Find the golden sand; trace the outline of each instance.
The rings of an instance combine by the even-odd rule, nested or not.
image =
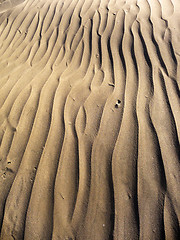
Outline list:
[[[51,240],[76,240],[138,240],[177,240],[180,236],[180,150],[179,146],[180,138],[180,0],[24,0],[0,0],[0,230],[0,240]]]

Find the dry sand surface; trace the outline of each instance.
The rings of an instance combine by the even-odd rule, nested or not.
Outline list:
[[[0,0],[0,230],[0,240],[76,240],[138,240],[178,240],[180,235],[180,104],[180,0],[23,0]]]

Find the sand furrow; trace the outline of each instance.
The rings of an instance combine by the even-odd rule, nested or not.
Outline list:
[[[177,215],[179,215],[178,199],[178,195],[177,193],[178,189],[177,180],[179,177],[179,164],[178,166],[179,158],[179,143],[176,131],[175,123],[173,118],[171,109],[169,106],[169,104],[166,91],[163,91],[164,87],[163,88],[164,82],[160,70],[156,69],[154,71],[154,78],[156,78],[155,89],[156,90],[154,94],[153,101],[151,108],[151,114],[152,120],[159,138],[159,142],[163,159],[167,184],[167,189],[168,193],[173,195],[172,199],[171,199],[175,209]],[[160,110],[158,114],[154,115],[154,111],[157,106]],[[170,168],[170,165],[177,166]]]
[[[61,84],[59,84],[56,91],[53,104],[52,119],[49,132],[45,146],[38,166],[37,173],[33,187],[27,214],[26,222],[25,235],[26,239],[38,238],[43,239],[48,239],[52,236],[53,220],[53,210],[54,192],[54,188],[55,180],[60,153],[59,149],[62,145],[63,140],[64,136],[64,125],[62,120],[63,106],[64,102],[62,92],[60,95]],[[33,222],[36,222],[36,226],[35,228]],[[38,193],[38,198],[36,197]],[[46,210],[44,213],[44,208]],[[51,206],[50,208],[47,206]]]
[[[124,106],[122,119],[121,126],[118,137],[113,154],[113,174],[115,197],[115,224],[114,239],[131,239],[132,236],[135,240],[138,236],[138,227],[137,204],[137,174],[136,170],[137,164],[137,155],[138,133],[138,126],[136,112],[135,113],[136,105],[136,100],[138,83],[138,79],[136,61],[134,53],[134,37],[132,33],[131,26],[131,22],[135,20],[136,14],[131,19],[131,14],[127,14],[125,17],[124,33],[122,45],[124,57],[126,68],[126,72],[124,96]],[[120,207],[126,203],[126,208],[122,209]],[[134,229],[134,233],[132,234],[132,229]],[[126,143],[126,147],[124,147],[124,143]],[[131,51],[127,50],[131,48]],[[127,151],[128,148],[131,151]],[[126,163],[128,158],[128,164]]]
[[[2,47],[3,52],[0,54],[5,54],[8,49],[8,47],[11,43],[16,35],[18,35],[20,32],[19,28],[20,28],[22,24],[26,17],[26,15],[25,14],[21,14],[21,11],[23,11],[23,8],[21,9],[22,8],[15,10],[15,12],[11,14],[8,18],[8,24],[6,28],[5,29],[5,34],[3,31],[3,34],[1,36],[3,40],[3,49]],[[11,31],[12,27],[13,29],[15,26],[16,31]],[[4,35],[6,36],[3,36]]]
[[[144,42],[141,35],[139,37],[138,34],[139,24],[134,25],[133,28],[135,36],[135,54],[138,62],[142,62],[146,54],[146,63],[141,66],[138,65],[138,70],[139,86],[137,100],[137,112],[139,128],[138,159],[138,171],[137,175],[138,181],[137,189],[138,193],[138,204],[140,232],[140,238],[160,239],[164,239],[163,224],[163,208],[162,208],[164,201],[164,195],[165,187],[164,183],[165,181],[164,170],[157,134],[152,123],[149,112],[149,105],[152,97],[153,91],[153,86],[151,81],[152,75],[152,65],[146,51],[143,50],[144,46]],[[151,211],[156,211],[156,215],[151,218]],[[153,187],[156,186],[156,189]]]
[[[180,63],[179,0],[173,0],[40,0],[0,0],[0,230],[0,239],[34,239],[53,240],[62,239],[78,239],[99,240],[160,239],[175,240],[179,238],[180,204],[179,186],[180,176],[180,120],[179,67]]]
[[[6,204],[6,210],[4,214],[4,219],[2,227],[2,237],[7,238],[12,235],[16,238],[22,239],[23,235],[24,224],[28,203],[30,196],[33,182],[38,165],[40,157],[42,153],[45,143],[49,129],[49,126],[51,118],[51,112],[54,95],[54,90],[57,84],[52,82],[48,83],[42,88],[42,92],[40,96],[38,109],[37,110],[36,115],[29,140],[19,168],[16,176],[7,199]],[[19,196],[19,193],[16,197],[13,193],[17,191],[24,192],[25,190],[27,194]],[[41,140],[41,147],[37,144]],[[17,212],[13,210],[16,205]],[[26,173],[26,175],[23,174],[24,170]],[[42,99],[46,99],[47,103]],[[33,139],[37,139],[35,143]],[[42,103],[44,106],[42,109]],[[37,126],[39,126],[37,132]],[[21,209],[21,211],[17,210]]]
[[[179,238],[180,233],[179,228],[179,221],[177,217],[176,213],[172,204],[172,202],[169,197],[167,193],[165,197],[164,210],[164,222],[165,228],[164,226],[165,231],[165,235],[166,239],[170,239],[174,240]]]
[[[13,182],[19,166],[21,162],[24,153],[31,131],[35,115],[36,109],[36,105],[32,105],[32,101],[33,103],[34,101],[38,103],[38,96],[32,91],[29,98],[23,109],[20,119],[17,126],[15,135],[10,148],[6,159],[4,159],[4,162],[10,163],[14,173],[12,176],[12,174],[8,175],[8,177],[7,181],[5,181],[1,182],[1,189],[5,189],[2,191],[3,193],[1,196],[2,200],[1,203],[3,208],[2,208],[1,212],[3,212],[4,206],[5,201],[9,192],[11,186]],[[18,148],[15,147],[16,144],[18,144]]]

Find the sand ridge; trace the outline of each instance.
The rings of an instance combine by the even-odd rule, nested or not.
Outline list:
[[[179,80],[180,76],[180,21],[179,17],[180,2],[176,0],[69,0],[8,0],[0,3],[0,226],[1,230],[0,239],[4,240],[15,239],[19,240],[24,239],[86,239],[90,240],[121,239],[159,239],[176,240],[180,235],[179,225],[180,217],[180,150],[179,146],[180,138],[180,84]]]

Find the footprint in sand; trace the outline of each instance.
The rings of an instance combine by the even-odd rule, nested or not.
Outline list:
[[[116,101],[115,108],[119,108],[120,106],[121,100],[117,99],[119,100]]]

